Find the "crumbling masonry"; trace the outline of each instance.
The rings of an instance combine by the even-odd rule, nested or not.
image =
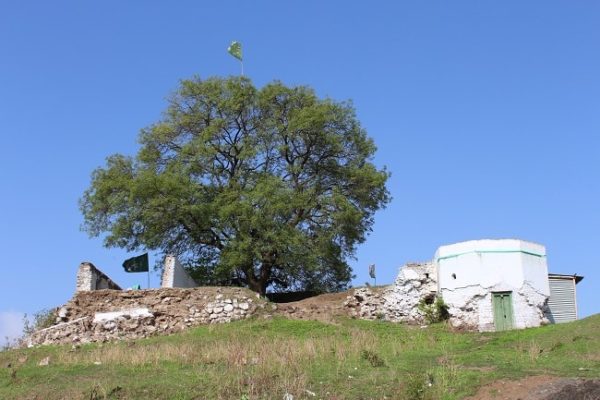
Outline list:
[[[433,261],[424,263],[413,263],[403,266],[393,285],[377,290],[366,288],[356,290],[353,297],[347,300],[346,305],[354,310],[354,315],[361,318],[417,323],[424,323],[424,316],[418,306],[419,302],[440,296],[448,307],[450,323],[455,327],[482,331],[540,326],[547,323],[549,290],[545,248],[537,244],[518,240],[508,239],[504,240],[484,240],[465,242],[439,247]],[[505,303],[496,304],[499,297],[505,299]]]
[[[392,285],[381,287],[363,287],[349,291],[345,300],[338,294],[322,295],[319,301],[298,301],[276,306],[244,288],[199,287],[174,256],[166,256],[160,289],[144,290],[123,290],[90,262],[84,262],[78,267],[76,295],[66,304],[57,310],[57,320],[54,326],[34,333],[27,341],[29,345],[57,343],[82,343],[137,338],[170,333],[201,324],[223,323],[259,315],[269,317],[274,313],[291,318],[309,319],[340,316],[420,324],[425,322],[425,317],[419,306],[421,302],[433,303],[436,297],[441,297],[448,307],[450,323],[457,328],[485,331],[539,326],[561,316],[561,309],[549,310],[548,303],[550,293],[545,248],[534,243],[511,239],[470,241],[440,247],[431,262],[405,264]],[[583,277],[551,274],[560,289],[570,282],[574,286]],[[564,296],[556,300],[557,308],[565,303]]]

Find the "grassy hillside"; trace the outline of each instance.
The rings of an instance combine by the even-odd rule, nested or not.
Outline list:
[[[383,322],[341,320],[333,324],[282,319],[246,321],[198,328],[175,335],[132,342],[83,346],[74,350],[69,346],[56,346],[0,352],[0,399],[283,399],[287,392],[296,399],[461,399],[481,385],[500,378],[512,378],[541,374],[574,377],[600,377],[600,314],[574,323],[499,333],[454,333],[444,325],[421,328]],[[49,356],[49,366],[38,366],[39,361]]]

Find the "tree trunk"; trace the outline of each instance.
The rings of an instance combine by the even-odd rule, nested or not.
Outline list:
[[[266,292],[267,285],[266,282],[262,282],[261,280],[249,279],[248,280],[248,285],[249,289],[257,293],[262,296],[265,296]]]
[[[244,272],[248,286],[251,290],[257,292],[261,296],[265,296],[267,287],[268,287],[273,265],[271,260],[267,261],[263,261],[258,272],[258,277],[255,273],[253,266],[248,266],[242,269]],[[270,256],[273,257],[272,253]]]
[[[249,289],[257,293],[261,296],[266,296],[266,289],[268,285],[268,273],[266,276],[263,272],[264,265],[261,269],[261,273],[259,277],[256,277],[253,272],[252,268],[247,269],[245,270],[246,280]]]

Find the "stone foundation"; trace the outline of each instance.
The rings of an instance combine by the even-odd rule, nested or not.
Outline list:
[[[38,331],[24,341],[29,346],[47,344],[70,343],[74,344],[129,339],[136,339],[159,334],[168,334],[180,331],[186,328],[204,324],[224,323],[246,318],[261,312],[267,304],[264,300],[257,298],[255,293],[243,288],[224,288],[203,287],[190,289],[162,289],[121,291],[107,290],[85,291],[76,293],[74,297],[57,311],[57,324],[49,328]]]

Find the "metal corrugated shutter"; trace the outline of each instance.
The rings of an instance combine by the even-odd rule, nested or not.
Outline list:
[[[552,323],[557,323],[568,322],[577,320],[577,314],[575,294],[575,281],[571,279],[549,278],[550,294],[548,305],[550,310],[550,314],[549,316]]]

